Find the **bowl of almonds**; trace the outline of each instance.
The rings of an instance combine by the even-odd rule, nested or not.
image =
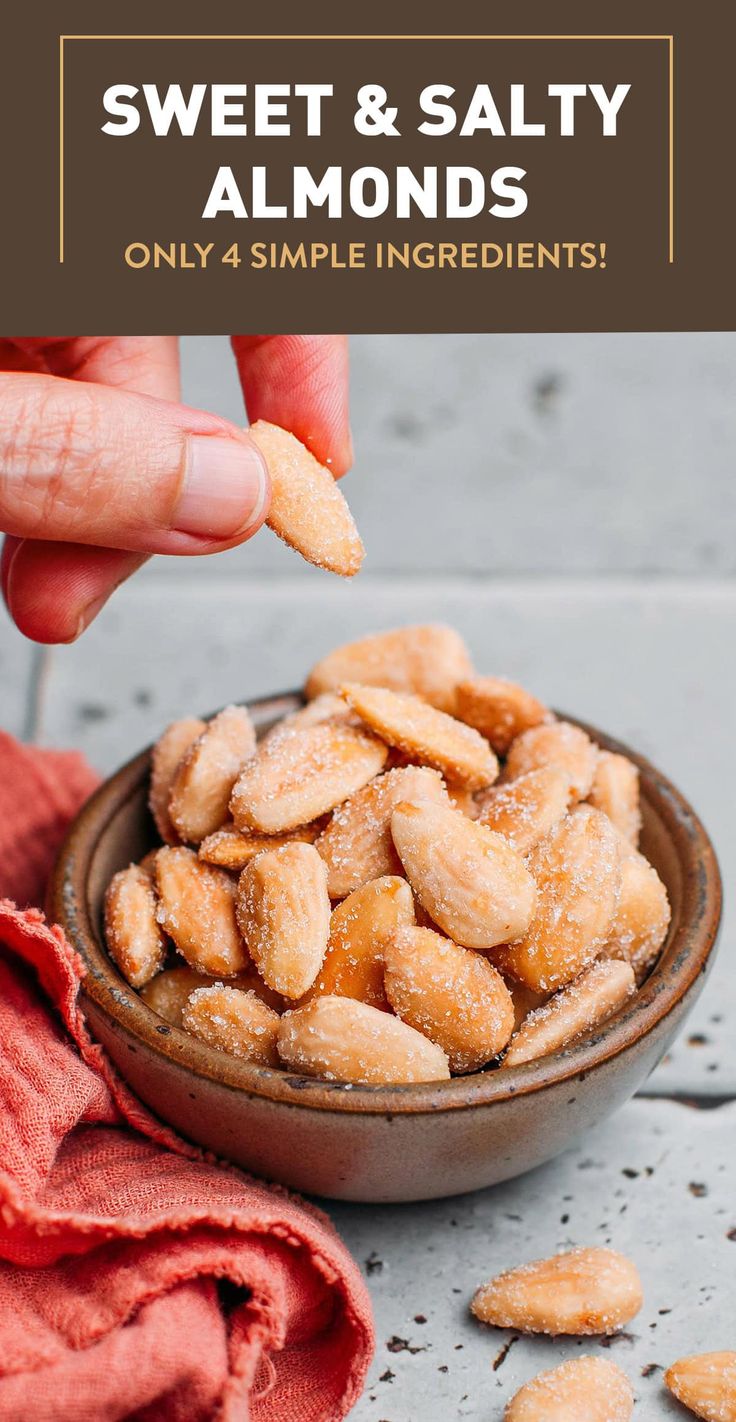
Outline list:
[[[477,672],[458,633],[433,624],[376,634],[333,650],[312,669],[302,692],[230,706],[211,717],[181,719],[101,786],[74,823],[57,864],[48,907],[87,966],[81,1000],[91,1030],[140,1098],[186,1138],[269,1179],[328,1197],[378,1201],[420,1199],[468,1191],[514,1176],[549,1158],[632,1095],[663,1055],[703,985],[717,936],[721,896],[717,862],[706,832],[683,797],[650,763],[602,733],[553,711],[516,683]]]

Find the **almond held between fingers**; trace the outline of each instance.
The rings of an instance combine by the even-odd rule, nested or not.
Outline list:
[[[370,635],[335,649],[314,666],[306,682],[305,693],[308,699],[338,688],[346,681],[385,687],[396,691],[416,694],[439,709],[451,713],[454,707],[456,683],[472,674],[472,666],[468,651],[460,635],[453,629],[439,623],[406,627]]]
[[[558,765],[546,765],[520,775],[515,779],[492,786],[478,797],[480,802],[478,822],[504,836],[520,854],[527,854],[567,812],[570,796],[570,784],[568,774]]]
[[[632,1262],[615,1250],[604,1248],[580,1248],[509,1270],[478,1289],[471,1303],[471,1310],[478,1319],[493,1326],[534,1333],[582,1335],[607,1335],[618,1331],[640,1311],[643,1299],[638,1271]]]
[[[243,766],[256,751],[256,736],[248,711],[244,706],[229,706],[213,718],[184,755],[173,777],[169,802],[169,816],[180,838],[196,845],[221,827],[226,818],[230,794]]]
[[[251,956],[262,978],[268,986],[292,1000],[300,998],[312,985],[322,964],[330,933],[330,902],[328,894],[326,868],[313,845],[295,842],[274,850],[263,851],[241,873],[237,893],[237,920]]]
[[[514,1009],[509,991],[500,975],[484,957],[447,939],[427,928],[405,927],[397,931],[385,951],[385,989],[389,1002],[399,1017],[441,1047],[447,1056],[451,1071],[457,1073],[474,1071],[488,1063],[508,1042],[514,1023]]]
[[[736,1422],[736,1351],[722,1351],[689,1356],[673,1364],[665,1373],[664,1382],[672,1394],[698,1417],[708,1422]]]
[[[233,871],[239,872],[259,853],[266,849],[277,848],[284,844],[294,842],[314,843],[324,827],[324,821],[320,820],[290,831],[282,835],[262,835],[254,831],[246,832],[239,831],[232,825],[227,825],[206,838],[199,846],[198,857],[204,862]]]
[[[603,814],[588,806],[577,806],[530,853],[527,863],[537,887],[536,911],[527,932],[497,950],[492,957],[500,970],[536,991],[552,992],[572,981],[605,948],[613,923],[621,886],[621,856],[618,833]]]
[[[612,959],[596,961],[569,985],[527,1016],[511,1040],[503,1065],[507,1067],[518,1065],[560,1050],[577,1037],[599,1025],[616,1012],[635,991],[636,982],[633,970],[628,963]]]
[[[523,732],[550,719],[551,714],[545,706],[521,686],[502,678],[487,676],[474,676],[459,682],[456,688],[454,713],[458,718],[477,729],[489,742],[497,754],[505,755],[513,741]]]
[[[506,1406],[503,1422],[629,1422],[633,1414],[634,1394],[628,1378],[614,1363],[601,1358],[584,1356],[566,1362],[533,1378],[520,1389]]]
[[[605,951],[607,956],[623,959],[630,963],[639,980],[659,955],[667,936],[671,915],[667,891],[653,866],[637,851],[629,849],[622,841],[621,888]]]
[[[123,975],[133,988],[140,988],[158,973],[163,964],[166,951],[166,940],[157,919],[157,902],[150,875],[139,865],[132,864],[114,875],[106,891],[104,910],[105,937],[110,954]]]
[[[253,830],[266,834],[278,834],[304,825],[341,804],[370,781],[383,769],[388,753],[386,745],[365,731],[349,725],[322,723],[303,730],[285,731],[262,744],[235,784],[230,801],[230,809],[237,828],[244,832]]]
[[[638,843],[641,826],[639,772],[637,766],[625,756],[602,750],[598,755],[594,778],[588,798],[589,803],[606,814],[616,827],[635,848]]]
[[[235,914],[235,884],[225,871],[201,863],[193,851],[182,847],[167,847],[160,850],[156,859],[156,880],[159,899],[157,919],[191,968],[216,977],[233,977],[248,966],[248,955],[237,926]]]
[[[197,718],[185,718],[169,725],[152,749],[149,806],[158,832],[165,844],[177,844],[180,840],[169,815],[169,801],[173,779],[183,757],[190,747],[205,730],[205,722]]]
[[[317,978],[307,993],[307,999],[330,994],[353,998],[389,1011],[384,985],[384,956],[386,948],[399,928],[414,923],[414,903],[411,891],[405,879],[394,876],[382,876],[358,888],[333,910],[330,921],[330,934],[326,953]]]
[[[397,748],[416,760],[429,765],[440,771],[450,781],[471,790],[480,789],[492,783],[498,775],[498,762],[488,742],[475,730],[413,695],[395,692],[385,688],[368,686],[356,683],[344,683],[341,689],[349,705],[355,709],[366,724],[388,744]]]
[[[412,888],[431,919],[456,943],[468,948],[488,949],[522,935],[531,923],[536,909],[537,893],[534,881],[522,859],[503,837],[468,819],[457,810],[430,802],[402,803],[394,811],[391,823],[393,840]]]
[[[294,435],[278,426],[260,420],[249,427],[249,434],[263,454],[271,481],[272,495],[267,524],[278,537],[314,565],[345,577],[352,577],[359,571],[364,557],[364,549],[350,510],[332,474]]]
[[[182,1011],[182,1028],[207,1044],[230,1055],[262,1065],[274,1067],[280,1065],[276,1045],[280,1020],[279,1015],[261,1001],[255,992],[216,982],[212,985],[199,987],[189,997]]]
[[[371,1085],[401,1084],[436,1081],[450,1078],[447,1058],[441,1049],[399,1019],[377,1008],[350,998],[330,995],[314,999],[305,1005],[287,1013],[279,1021],[278,1048],[282,1062],[291,1070],[328,1080]]]
[[[565,771],[569,780],[571,801],[584,800],[590,792],[594,778],[599,750],[582,729],[566,721],[552,721],[532,728],[522,733],[510,746],[503,779],[512,780],[524,773],[546,765],[555,764]]]
[[[391,836],[391,817],[395,806],[403,800],[431,800],[437,803],[449,803],[447,791],[439,773],[427,767],[409,766],[388,771],[374,779],[335,811],[328,825],[316,842],[316,847],[327,867],[330,898],[341,898],[379,876],[402,874],[402,867]]]

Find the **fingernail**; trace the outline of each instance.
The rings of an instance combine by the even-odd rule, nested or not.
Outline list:
[[[174,528],[179,531],[215,540],[231,539],[245,533],[261,520],[269,495],[270,486],[264,460],[254,445],[244,441],[213,436],[191,436],[189,440],[188,463],[185,480],[173,521]]]

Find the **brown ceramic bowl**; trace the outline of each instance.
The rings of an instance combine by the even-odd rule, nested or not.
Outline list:
[[[701,823],[680,793],[645,760],[590,727],[585,727],[601,746],[627,753],[640,766],[644,823],[642,847],[666,883],[673,909],[670,935],[659,962],[633,1000],[605,1025],[562,1052],[507,1070],[490,1070],[440,1083],[389,1087],[346,1086],[252,1065],[219,1053],[163,1022],[128,986],[106,953],[101,926],[103,893],[111,874],[152,847],[153,831],[146,805],[150,751],[146,750],[106,781],[81,811],[61,851],[50,892],[49,910],[88,967],[81,998],[91,1030],[139,1097],[184,1136],[262,1176],[300,1190],[335,1198],[381,1202],[425,1199],[465,1192],[513,1177],[556,1155],[589,1126],[607,1116],[637,1090],[667,1049],[702,988],[713,956],[721,906],[720,876],[713,848]],[[251,703],[255,723],[263,729],[300,703],[297,696],[287,695]]]

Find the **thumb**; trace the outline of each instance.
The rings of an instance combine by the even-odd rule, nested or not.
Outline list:
[[[135,551],[171,554],[211,553],[244,541],[259,528],[269,509],[270,485],[263,457],[245,432],[213,415],[131,392],[39,374],[0,374],[0,529],[19,537],[98,545]]]

